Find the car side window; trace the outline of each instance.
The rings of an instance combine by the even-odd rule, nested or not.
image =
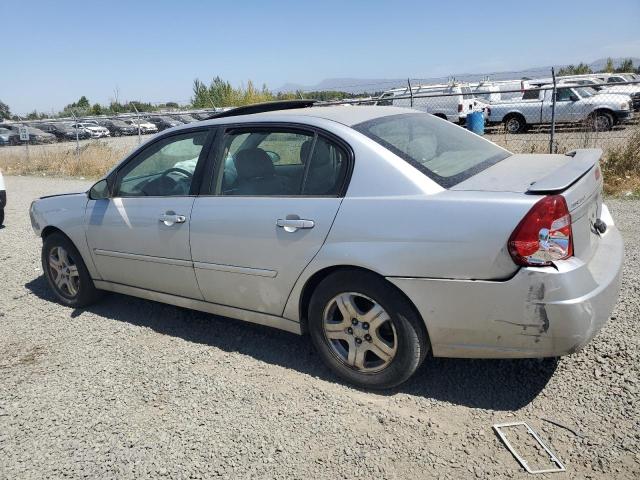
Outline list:
[[[556,92],[556,101],[570,101],[571,99],[571,90],[566,88],[561,88],[563,89],[558,89]]]
[[[303,195],[309,195],[320,196],[329,195],[334,196],[339,194],[347,172],[348,166],[348,161],[347,154],[344,149],[338,146],[324,137],[318,136],[307,163],[309,163],[303,185]]]
[[[118,173],[116,196],[127,197],[154,196],[180,196],[189,195],[195,171],[208,135],[208,131],[198,131],[168,137],[152,144],[140,153],[131,161],[126,164]]]
[[[311,132],[271,129],[257,129],[249,132],[245,129],[226,134],[223,142],[222,157],[223,159],[218,191],[225,196],[285,196],[308,195],[318,196],[339,194],[348,166],[348,160],[346,152],[332,142]]]

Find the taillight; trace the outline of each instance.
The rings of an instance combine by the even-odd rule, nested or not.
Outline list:
[[[512,234],[508,243],[509,251],[515,263],[525,266],[545,266],[550,265],[555,261],[565,259],[573,255],[573,248],[571,218],[565,199],[561,195],[545,196],[534,205],[521,221]]]
[[[458,104],[458,112],[462,112],[463,110],[463,104]]]

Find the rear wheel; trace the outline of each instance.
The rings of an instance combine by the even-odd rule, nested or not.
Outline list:
[[[416,370],[424,359],[428,350],[427,336],[421,320],[403,296],[383,279],[373,274],[355,271],[346,271],[330,275],[319,284],[312,297],[309,308],[309,332],[314,345],[324,362],[341,378],[359,386],[369,388],[391,388],[407,380]]]
[[[520,115],[510,115],[505,118],[504,123],[507,132],[512,134],[524,132],[526,128],[526,122],[524,118]]]
[[[95,302],[101,296],[102,292],[95,288],[94,284],[80,254],[71,241],[63,235],[58,233],[53,233],[45,238],[42,251],[42,267],[49,285],[60,302],[65,305],[73,307],[83,307]]]

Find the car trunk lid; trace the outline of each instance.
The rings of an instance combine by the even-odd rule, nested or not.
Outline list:
[[[551,194],[561,194],[565,199],[571,215],[574,250],[574,256],[588,262],[598,245],[600,234],[595,225],[601,214],[602,206],[602,177],[599,164],[602,151],[598,149],[583,149],[570,152],[565,155],[529,154],[514,155],[498,163],[463,182],[451,187],[451,190],[466,190],[500,192],[516,192],[535,197]]]

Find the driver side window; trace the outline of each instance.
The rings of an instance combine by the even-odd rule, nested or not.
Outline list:
[[[195,170],[208,135],[208,131],[199,131],[169,137],[151,145],[141,152],[118,173],[117,190],[116,196],[125,197],[154,196],[184,196],[189,195]]]

